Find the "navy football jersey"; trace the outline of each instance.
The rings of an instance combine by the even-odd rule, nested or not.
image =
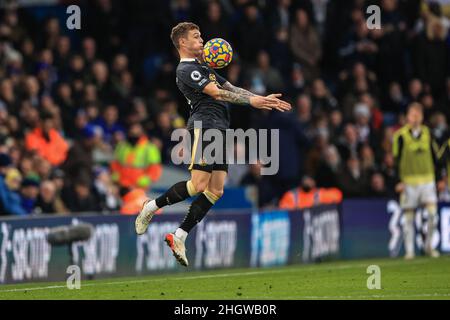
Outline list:
[[[227,80],[220,76],[211,68],[205,64],[201,64],[196,60],[181,61],[178,66],[176,72],[176,82],[179,89],[183,94],[187,100],[190,107],[190,116],[186,128],[190,130],[194,128],[194,121],[202,121],[202,128],[229,129],[230,116],[227,103],[225,102],[216,100],[202,91],[209,83],[214,82],[220,88]]]

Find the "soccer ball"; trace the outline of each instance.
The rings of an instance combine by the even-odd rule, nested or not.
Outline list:
[[[204,49],[204,58],[206,63],[212,68],[216,69],[220,69],[226,67],[231,62],[233,54],[233,50],[229,43],[225,40],[220,38],[215,38],[210,40],[205,44]]]

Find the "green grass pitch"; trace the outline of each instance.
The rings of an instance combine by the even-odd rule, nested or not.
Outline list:
[[[450,299],[450,256],[445,256],[437,259],[419,258],[412,261],[405,261],[401,259],[379,259],[336,262],[271,268],[222,270],[202,272],[191,272],[149,276],[95,280],[85,280],[81,282],[81,289],[68,290],[64,282],[38,283],[0,286],[0,300],[13,299],[181,299]],[[367,289],[367,280],[370,275],[366,273],[369,265],[378,265],[381,270],[381,289]]]

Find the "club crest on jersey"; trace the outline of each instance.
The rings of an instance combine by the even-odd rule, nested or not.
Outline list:
[[[219,85],[219,84],[216,78],[215,74],[210,73],[209,75],[209,79],[217,85]]]
[[[190,77],[191,75],[192,80],[197,81],[199,81],[201,77],[201,75],[199,71],[195,70],[191,73]]]

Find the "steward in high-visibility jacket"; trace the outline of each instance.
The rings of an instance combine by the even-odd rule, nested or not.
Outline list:
[[[43,113],[41,116],[41,124],[25,135],[25,147],[27,151],[33,151],[46,160],[53,166],[60,166],[66,159],[69,147],[67,142],[55,128],[54,116],[48,113]]]
[[[142,203],[149,197],[146,194],[145,190],[140,188],[135,188],[137,189],[133,189],[125,194],[122,198],[122,205],[120,209],[120,213],[126,215],[133,215],[139,213],[142,207]]]
[[[342,193],[339,189],[335,188],[314,188],[308,191],[305,191],[300,188],[296,188],[285,193],[282,197],[279,203],[279,207],[282,209],[298,209],[309,208],[317,205],[324,204],[336,204],[342,202]]]
[[[139,188],[148,189],[151,184],[159,180],[162,171],[160,150],[143,134],[134,144],[127,140],[122,141],[117,144],[114,154],[114,159],[111,164],[112,176],[113,181],[118,182],[121,187],[132,189],[133,188]]]

